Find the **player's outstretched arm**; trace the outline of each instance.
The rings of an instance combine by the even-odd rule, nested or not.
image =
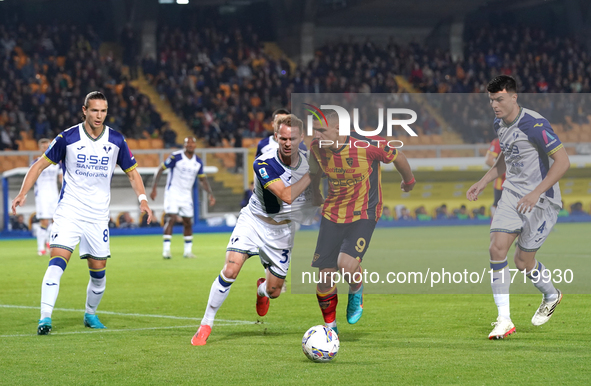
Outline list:
[[[497,158],[494,164],[491,168],[481,179],[481,180],[471,186],[466,193],[466,196],[469,201],[475,201],[478,199],[478,195],[485,189],[488,184],[504,174],[506,170],[505,158],[502,152]]]
[[[13,215],[16,215],[16,207],[24,205],[28,191],[32,188],[40,175],[45,169],[52,164],[44,157],[40,157],[31,167],[27,173],[24,179],[20,190],[18,194],[12,202],[11,208]]]
[[[411,191],[413,189],[416,182],[409,163],[406,157],[402,152],[398,152],[397,158],[393,161],[395,167],[402,177],[401,188],[402,191],[407,192]]]
[[[321,206],[324,202],[324,198],[320,189],[320,182],[322,179],[322,171],[321,171],[316,174],[309,176],[311,177],[311,181],[310,185],[312,197],[312,205],[315,206]]]
[[[152,200],[156,200],[155,199],[157,195],[157,187],[159,180],[163,173],[165,169],[163,167],[159,167],[153,179],[152,189],[151,192],[150,196]]]
[[[320,182],[322,178],[323,172],[316,158],[315,153],[311,152],[309,160],[309,172],[311,179],[310,187],[312,195],[312,206],[319,206],[324,203],[324,199],[321,192],[320,187]]]
[[[146,195],[145,194],[145,189],[142,178],[136,168],[126,173],[130,181],[132,187],[137,196],[140,201],[140,209],[142,213],[147,213],[148,215],[147,224],[151,223],[153,216],[151,209],[149,207]]]
[[[306,173],[300,180],[293,184],[287,187],[284,184],[280,179],[268,185],[267,188],[270,191],[282,201],[288,204],[292,204],[293,200],[299,196],[308,186],[310,184],[311,180],[309,173]]]
[[[199,179],[201,183],[203,188],[208,194],[209,206],[214,206],[216,201],[213,192],[206,176],[200,176]]]
[[[485,162],[486,165],[490,167],[494,166],[495,161],[496,157],[495,154],[489,151],[488,151],[486,155]]]
[[[541,194],[545,192],[549,189],[562,178],[570,166],[570,162],[566,149],[562,148],[550,156],[554,161],[546,176],[534,190],[519,200],[517,206],[517,210],[521,213],[531,212],[538,201]]]

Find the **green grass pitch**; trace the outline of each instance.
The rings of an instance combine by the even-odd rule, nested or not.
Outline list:
[[[553,318],[545,326],[533,327],[530,320],[541,299],[541,295],[516,295],[511,298],[512,317],[517,333],[502,341],[490,341],[486,339],[497,314],[491,295],[413,295],[379,294],[366,296],[364,315],[357,325],[348,325],[345,320],[346,296],[341,295],[338,310],[341,350],[332,363],[316,364],[306,359],[301,350],[301,337],[308,328],[323,321],[314,296],[286,293],[272,302],[268,316],[259,319],[255,310],[255,282],[263,271],[257,257],[248,261],[218,315],[218,321],[206,346],[194,347],[189,344],[203,314],[212,282],[222,267],[229,234],[195,234],[194,247],[197,259],[182,259],[182,235],[173,236],[173,260],[161,259],[161,236],[114,237],[111,241],[112,257],[107,264],[107,288],[98,313],[108,330],[97,331],[85,328],[82,321],[88,275],[86,263],[78,259],[76,251],[61,281],[60,293],[53,316],[53,333],[48,336],[36,336],[41,282],[49,259],[36,255],[36,241],[0,241],[0,385],[53,385],[270,384],[274,385],[329,384],[491,385],[588,384],[591,377],[590,295],[566,293]],[[488,231],[486,226],[472,227],[378,229],[374,238],[366,258],[371,260],[372,252],[388,247],[379,240],[397,240],[392,258],[402,261],[416,255],[457,256],[484,268],[487,264]],[[588,265],[590,224],[559,224],[538,255],[549,266],[562,257],[578,258],[581,266]],[[302,252],[313,253],[316,232],[299,232],[296,242],[308,245]]]

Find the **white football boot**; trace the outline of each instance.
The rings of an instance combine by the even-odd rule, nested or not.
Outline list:
[[[531,321],[534,326],[538,326],[542,325],[548,321],[551,317],[557,305],[561,302],[562,296],[561,290],[556,289],[558,296],[556,300],[548,302],[542,299],[542,302],[538,309],[533,316]]]
[[[515,327],[511,320],[503,317],[499,316],[496,322],[490,323],[494,328],[489,335],[489,340],[496,339],[502,339],[512,334],[516,331]]]

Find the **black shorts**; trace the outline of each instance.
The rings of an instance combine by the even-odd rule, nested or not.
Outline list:
[[[335,223],[323,217],[321,221],[319,234],[316,248],[312,263],[312,267],[323,268],[338,268],[337,264],[339,253],[343,252],[361,261],[368,248],[376,224],[375,220],[362,219],[351,223]]]
[[[498,203],[501,198],[503,190],[502,189],[500,190],[494,189],[494,199],[493,206],[496,207],[498,206]]]

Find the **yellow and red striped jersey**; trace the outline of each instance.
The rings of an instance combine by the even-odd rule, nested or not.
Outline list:
[[[398,154],[397,150],[388,146],[386,140],[378,136],[364,137],[354,135],[348,137],[344,145],[335,150],[320,146],[318,140],[314,140],[311,145],[312,156],[316,159],[321,169],[328,176],[329,191],[322,210],[323,217],[335,223],[350,223],[362,219],[378,220],[382,212],[381,172],[380,162],[389,163],[394,161]]]

